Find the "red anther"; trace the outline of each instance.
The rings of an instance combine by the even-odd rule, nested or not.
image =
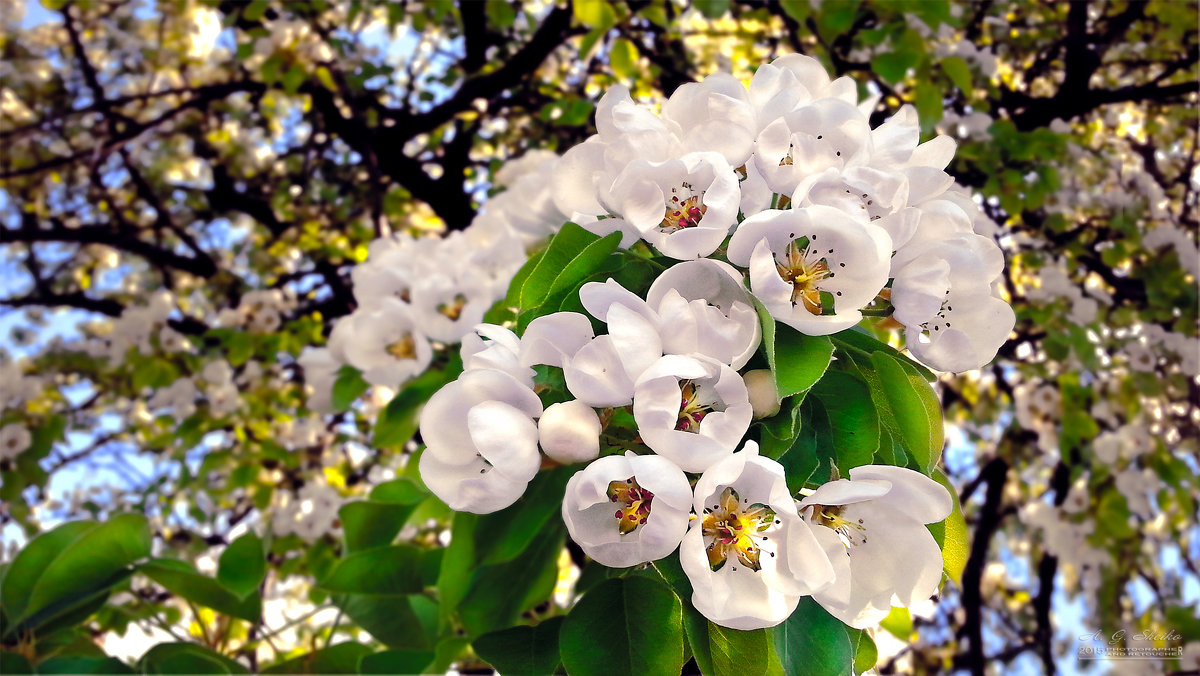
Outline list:
[[[623,514],[621,510],[618,510],[613,517],[619,519],[623,517]]]

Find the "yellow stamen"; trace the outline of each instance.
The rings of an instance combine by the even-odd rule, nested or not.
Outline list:
[[[808,261],[808,247],[802,248],[795,240],[787,245],[785,263],[777,263],[777,270],[783,280],[792,284],[793,288],[791,300],[793,304],[802,302],[807,310],[814,315],[821,315],[823,310],[820,294],[819,282],[832,275],[829,266],[825,259],[814,261]]]
[[[398,340],[387,346],[386,350],[388,354],[398,359],[416,359],[416,345],[415,340],[411,333],[404,333]]]
[[[755,571],[761,570],[760,556],[762,552],[759,541],[767,538],[761,534],[775,525],[775,513],[767,506],[757,503],[743,507],[739,504],[739,496],[733,488],[727,487],[722,494],[718,504],[712,510],[706,509],[702,526],[705,539],[712,538],[706,550],[711,570],[716,571],[723,567],[732,554],[746,568]]]

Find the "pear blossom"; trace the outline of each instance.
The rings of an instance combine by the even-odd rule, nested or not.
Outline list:
[[[761,338],[761,325],[740,271],[721,261],[702,259],[672,266],[658,277],[647,292],[646,304],[655,310],[661,330],[664,354],[703,354],[739,369],[745,365],[759,345]]]
[[[831,169],[843,170],[868,163],[872,147],[871,129],[867,117],[852,103],[837,98],[822,98],[785,113],[764,127],[756,139],[755,164],[773,191],[780,194],[791,195],[806,177]]]
[[[0,460],[12,460],[29,448],[32,440],[31,434],[26,426],[20,423],[10,423],[0,428]]]
[[[753,414],[745,384],[740,375],[728,366],[706,357],[669,355],[661,358],[645,371],[634,386],[633,411],[640,435],[648,447],[690,472],[703,472],[716,461],[733,453],[749,426]]]
[[[570,357],[595,337],[590,320],[580,313],[566,312],[557,312],[538,317],[531,321],[525,330],[520,342],[519,363],[524,366],[543,365],[562,367],[564,356]]]
[[[426,337],[417,327],[423,325],[408,305],[390,297],[381,300],[372,308],[362,308],[337,322],[331,334],[329,344],[333,356],[361,370],[366,381],[377,385],[395,387],[426,369],[432,358],[432,349]]]
[[[776,319],[808,335],[826,335],[849,328],[862,320],[861,308],[871,302],[887,281],[892,247],[887,233],[871,224],[854,219],[831,207],[815,205],[800,209],[764,211],[743,221],[729,242],[728,256],[731,263],[750,268],[750,289]]]
[[[665,255],[684,261],[711,254],[723,241],[736,221],[741,196],[737,176],[724,158],[715,153],[693,153],[665,162],[648,162],[640,159],[630,163],[615,179],[610,200],[607,205],[610,211],[619,214],[642,233],[644,238]]]
[[[784,470],[777,462],[759,456],[757,444],[749,440],[743,449],[710,466],[695,485],[693,507],[697,516],[680,544],[680,562],[693,587],[692,603],[701,614],[718,625],[743,630],[771,627],[788,618],[798,605],[800,597],[823,589],[834,581],[834,569],[808,523],[800,518],[786,485]]]
[[[942,556],[940,548],[924,525],[944,520],[953,510],[953,499],[942,485],[918,472],[905,468],[882,465],[868,465],[850,469],[849,478],[825,483],[798,503],[800,512],[813,529],[837,574],[836,581],[828,588],[815,591],[813,596],[828,612],[852,627],[865,628],[876,624],[890,613],[892,604],[909,607],[926,600],[935,593],[942,578]]]
[[[538,422],[539,443],[544,453],[554,460],[567,464],[590,461],[598,457],[600,448],[599,439],[601,431],[601,422],[595,410],[586,404],[577,400],[552,404],[547,407]]]
[[[664,457],[651,455],[640,456],[629,450],[624,456],[614,455],[598,459],[574,475],[568,482],[562,508],[562,515],[571,537],[587,555],[606,566],[621,568],[656,560],[671,554],[678,546],[688,528],[692,498],[691,488],[683,471]]]
[[[489,513],[504,508],[517,500],[539,469],[538,430],[534,419],[542,414],[542,403],[529,387],[503,371],[488,369],[465,371],[458,380],[445,386],[430,398],[420,416],[420,433],[427,446],[420,459],[420,475],[431,491],[457,512]]]
[[[532,389],[535,372],[531,368],[520,363],[521,341],[510,329],[491,324],[480,324],[470,333],[463,337],[460,349],[465,371],[483,368],[506,372]]]

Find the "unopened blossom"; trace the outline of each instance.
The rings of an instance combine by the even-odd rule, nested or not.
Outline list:
[[[802,596],[811,594],[833,583],[835,570],[807,522],[800,518],[787,488],[783,467],[773,460],[758,456],[757,444],[748,441],[743,449],[710,466],[695,485],[693,506],[696,516],[680,546],[680,562],[693,588],[692,604],[708,619],[722,626],[746,631],[773,626],[790,617]]]
[[[548,457],[565,464],[570,464],[589,461],[599,456],[601,423],[595,409],[578,400],[554,403],[547,407],[538,422],[539,443],[543,451]]]
[[[781,399],[774,373],[768,369],[755,369],[744,374],[744,379],[755,420],[773,416],[779,412],[781,405]]]
[[[427,446],[420,459],[421,477],[431,491],[457,512],[490,513],[510,505],[520,497],[540,466],[537,426],[533,419],[542,414],[542,404],[530,388],[505,372],[487,369],[471,370],[433,395],[422,411],[420,422],[421,435]]]
[[[776,319],[808,335],[826,335],[849,328],[862,320],[860,309],[871,302],[887,281],[891,247],[890,239],[883,230],[863,221],[856,220],[833,208],[818,205],[800,209],[765,211],[742,222],[728,244],[728,257],[733,264],[750,268],[750,289]]]
[[[668,458],[688,472],[703,472],[715,462],[733,453],[749,426],[753,414],[745,384],[740,375],[730,367],[703,356],[666,355],[645,371],[635,385],[633,411],[641,439],[655,452]]]
[[[664,558],[676,549],[688,528],[692,496],[691,488],[683,471],[664,457],[651,455],[640,456],[630,451],[623,456],[615,455],[598,459],[574,475],[568,482],[562,508],[562,515],[571,537],[590,557],[607,566],[621,568]]]
[[[817,591],[812,595],[827,611],[850,626],[861,628],[873,626],[889,614],[893,605],[909,607],[926,600],[935,593],[942,578],[942,552],[925,524],[936,523],[950,516],[954,501],[942,485],[918,472],[904,468],[884,465],[868,465],[850,469],[849,478],[828,482],[798,503],[800,512],[813,528],[837,574],[836,581],[827,588]]]

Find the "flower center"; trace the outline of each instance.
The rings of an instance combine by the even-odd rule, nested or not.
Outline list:
[[[398,359],[416,359],[416,344],[413,335],[408,332],[404,332],[400,338],[386,347],[386,352],[390,355]]]
[[[617,503],[624,506],[615,512],[620,534],[624,535],[634,531],[639,526],[646,523],[649,516],[654,495],[639,485],[633,476],[624,481],[613,481],[609,483],[607,494],[612,502]]]
[[[461,293],[455,295],[449,303],[441,303],[436,308],[437,312],[456,322],[461,316],[464,308],[467,302],[467,298]]]
[[[688,380],[680,381],[681,397],[681,404],[677,419],[676,430],[698,434],[701,421],[706,415],[714,410],[712,406],[699,401],[697,385]]]
[[[696,227],[708,209],[701,201],[703,193],[693,192],[690,184],[684,182],[681,188],[672,188],[671,193],[666,203],[665,214],[659,228],[665,232],[674,232],[689,227]]]
[[[714,571],[721,569],[732,555],[745,567],[755,572],[761,569],[760,558],[763,542],[768,539],[764,533],[776,524],[775,512],[765,505],[758,503],[742,505],[736,490],[727,486],[721,495],[718,505],[704,511],[703,534],[709,543],[706,549],[710,567]]]
[[[812,510],[810,520],[835,531],[847,546],[855,546],[866,543],[866,529],[862,519],[848,520],[843,517],[845,506],[814,505],[809,505]]]
[[[821,297],[820,281],[833,276],[828,263],[815,248],[809,246],[808,237],[791,241],[787,246],[783,261],[776,263],[777,270],[783,280],[792,284],[793,288],[791,299],[792,304],[802,303],[809,312],[815,315],[821,315],[824,309]]]

